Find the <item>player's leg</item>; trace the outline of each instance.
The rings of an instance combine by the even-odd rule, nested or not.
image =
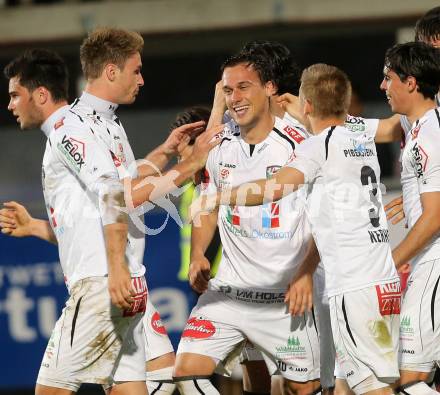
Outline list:
[[[271,377],[267,368],[267,366],[261,353],[251,342],[246,342],[246,343],[240,355],[240,362],[243,373],[243,394],[271,394]]]
[[[242,315],[237,303],[227,298],[223,293],[212,290],[208,290],[200,297],[196,306],[191,313],[184,330],[178,347],[173,375],[177,387],[181,394],[187,395],[212,394],[219,394],[208,378],[213,374],[218,363],[226,359],[244,339],[242,332],[233,323],[242,321]]]
[[[164,325],[163,324],[160,315],[152,303],[148,300],[147,305],[147,309],[143,319],[146,358],[147,386],[149,394],[162,395],[170,395],[174,392],[175,386],[172,375],[175,361],[175,354]]]
[[[76,393],[76,391],[74,391],[66,389],[53,387],[39,384],[37,384],[35,390],[35,395],[71,395]]]
[[[393,393],[390,385],[396,381],[399,376],[397,365],[398,339],[398,314],[400,310],[400,283],[396,282],[366,288],[331,297],[330,301],[331,322],[338,362],[346,377],[348,384],[355,394],[382,394]]]

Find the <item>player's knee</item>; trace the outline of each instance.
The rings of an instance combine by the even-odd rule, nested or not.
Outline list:
[[[194,376],[190,376],[188,377],[175,377],[175,383],[177,388],[181,395],[198,395],[202,394],[211,395],[220,395],[216,388],[212,385],[208,377]]]
[[[428,386],[425,382],[422,382],[418,381],[420,382],[415,382],[406,384],[401,386],[396,389],[396,392],[403,395],[438,395],[438,392]]]
[[[213,374],[216,366],[216,362],[210,357],[202,355],[196,354],[186,353],[182,353],[177,355],[173,373],[174,378],[180,377],[193,376],[204,376],[208,377]]]
[[[318,395],[321,391],[319,380],[313,380],[306,382],[302,383],[284,379],[283,384],[284,393],[287,395]]]

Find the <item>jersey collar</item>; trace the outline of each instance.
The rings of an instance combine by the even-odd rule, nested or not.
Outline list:
[[[68,109],[70,105],[66,105],[66,106],[61,107],[51,114],[44,122],[40,128],[48,138],[50,136],[51,132],[54,128],[55,123],[60,120]]]
[[[115,116],[115,112],[118,107],[118,105],[109,101],[103,99],[84,91],[81,96],[80,100],[91,107],[104,117],[104,118],[111,119]]]

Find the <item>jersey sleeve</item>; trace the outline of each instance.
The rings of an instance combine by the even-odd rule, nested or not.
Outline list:
[[[216,177],[217,175],[214,169],[215,157],[214,159],[216,149],[218,148],[214,148],[210,153],[207,160],[205,168],[203,170],[202,177],[202,181],[200,191],[200,195],[206,195],[212,193],[216,193],[218,185]]]
[[[96,183],[101,177],[108,178],[119,179],[117,171],[109,150],[104,145],[104,143],[97,139],[91,131],[85,127],[79,127],[82,125],[71,125],[67,124],[56,130],[54,130],[50,137],[50,142],[55,155],[65,166],[71,170],[86,187],[90,187]]]
[[[325,161],[325,144],[321,137],[322,136],[312,136],[296,147],[292,160],[286,165],[289,167],[294,168],[300,171],[304,174],[304,183],[313,183],[320,171]]]
[[[369,118],[357,117],[348,115],[345,122],[345,127],[349,130],[356,132],[363,132],[370,136],[375,137],[377,132],[379,123],[379,119]]]
[[[425,135],[419,136],[418,141],[412,149],[412,158],[418,182],[420,194],[427,192],[440,192],[440,141],[427,134]]]

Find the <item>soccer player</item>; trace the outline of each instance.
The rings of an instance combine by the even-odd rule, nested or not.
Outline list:
[[[438,236],[440,229],[440,159],[438,155],[440,144],[438,137],[440,130],[440,115],[435,98],[440,84],[440,55],[438,50],[422,42],[416,42],[393,46],[388,50],[385,57],[384,76],[381,87],[385,92],[392,111],[404,115],[411,124],[402,156],[402,169],[401,178],[404,210],[410,231],[403,241],[392,252],[397,267],[411,260],[412,270],[402,304],[400,334],[400,381],[402,393],[417,394],[437,393],[426,384],[440,357],[440,327],[437,317],[440,298],[437,288],[440,281],[440,251]]]
[[[48,345],[37,382],[36,394],[58,393],[63,394],[76,392],[82,382],[93,382],[111,386],[110,392],[137,394],[146,394],[141,314],[145,311],[147,289],[143,275],[145,270],[142,264],[144,235],[134,224],[143,222],[136,214],[128,216],[122,180],[139,188],[127,191],[133,198],[130,206],[138,206],[144,201],[176,187],[202,166],[209,149],[216,144],[200,139],[192,159],[175,167],[171,180],[164,181],[154,177],[155,184],[134,179],[137,171],[131,151],[119,120],[113,115],[118,103],[131,103],[142,85],[140,54],[144,40],[135,33],[113,29],[104,29],[93,32],[81,46],[81,60],[88,83],[84,94],[66,111],[54,115],[47,124],[48,139],[43,165],[43,181],[46,204],[52,228],[52,235],[44,221],[38,223],[40,231],[50,240],[54,234],[59,247],[60,258],[70,295],[67,306],[57,324]],[[34,77],[35,70],[24,62],[13,62],[4,70],[10,81],[10,110],[18,115],[18,120],[23,128],[41,125],[51,107],[46,105],[53,97],[46,80]],[[44,68],[43,77],[49,75],[50,65]],[[24,105],[20,110],[16,102]],[[54,110],[62,110],[58,104]],[[33,109],[28,113],[22,109]]]
[[[292,318],[284,307],[284,292],[298,262],[304,254],[303,238],[307,228],[303,226],[302,204],[295,194],[279,203],[267,205],[247,210],[225,209],[208,217],[200,228],[193,227],[190,276],[192,286],[203,293],[191,314],[179,344],[176,361],[175,377],[178,388],[185,394],[218,394],[208,379],[218,364],[249,339],[262,352],[272,374],[278,369],[287,380],[287,386],[300,394],[309,394],[319,388],[319,349],[317,331],[312,313]],[[206,169],[209,175],[210,185],[220,189],[248,180],[271,175],[286,163],[306,137],[303,131],[294,129],[270,112],[269,100],[275,91],[259,56],[241,52],[224,63],[222,80],[227,106],[235,122],[227,124],[220,146],[209,157]],[[209,267],[205,252],[217,225],[217,218],[223,247],[222,259],[217,275],[206,286]]]
[[[304,184],[308,195],[308,217],[311,223],[316,246],[312,239],[306,257],[289,289],[287,297],[292,314],[301,314],[312,307],[311,278],[320,258],[324,266],[331,314],[331,323],[338,361],[345,373],[350,387],[358,394],[368,393],[375,394],[393,393],[389,385],[397,380],[399,375],[397,363],[398,333],[398,315],[400,307],[400,282],[392,259],[384,210],[382,206],[379,185],[379,169],[374,142],[374,135],[363,131],[350,131],[344,125],[350,100],[351,88],[347,75],[335,67],[318,63],[304,70],[301,78],[300,97],[302,109],[315,135],[299,145],[291,162],[268,180],[260,180],[204,197],[194,204],[194,213],[203,208],[208,209],[221,204],[235,207],[245,205],[254,206],[280,199]],[[306,293],[301,290],[305,287],[309,289]]]

